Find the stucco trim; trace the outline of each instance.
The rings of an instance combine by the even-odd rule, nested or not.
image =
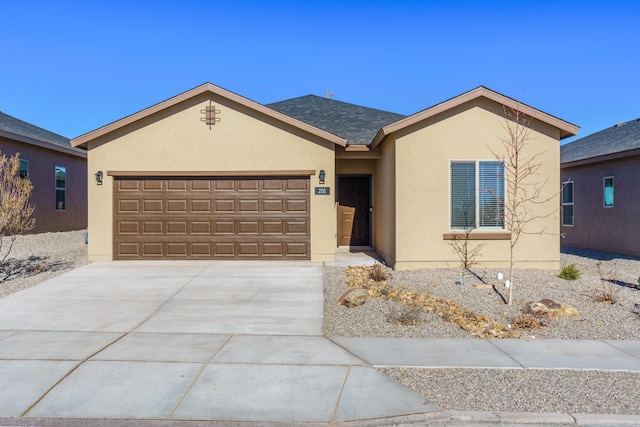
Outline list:
[[[577,126],[534,108],[482,86],[481,86],[470,91],[409,116],[387,125],[380,129],[369,146],[374,149],[384,142],[388,135],[453,108],[473,100],[480,97],[484,97],[493,101],[511,108],[516,108],[523,113],[557,128],[560,130],[560,140],[577,134],[580,128]]]
[[[166,109],[199,95],[209,92],[237,103],[297,128],[343,147],[347,146],[347,140],[301,121],[276,111],[249,99],[219,87],[210,83],[206,83],[197,87],[140,111],[116,121],[90,132],[86,133],[71,140],[72,146],[86,148],[86,144],[90,141],[110,133]]]
[[[443,240],[510,240],[510,232],[488,232],[468,233],[470,234],[453,232],[451,233],[443,233]]]
[[[107,171],[107,176],[122,177],[245,177],[268,176],[312,176],[316,174],[316,170],[253,170],[251,171]]]
[[[2,130],[0,130],[0,137],[2,137],[14,141],[20,142],[63,153],[86,159],[87,155],[86,151],[78,150],[79,149],[68,148],[54,144],[13,133]]]

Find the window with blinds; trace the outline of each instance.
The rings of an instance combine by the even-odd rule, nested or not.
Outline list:
[[[455,162],[451,164],[451,229],[468,229],[475,228],[476,219],[475,218],[475,193],[476,183],[475,163],[469,162]]]
[[[503,228],[504,220],[504,165],[500,162],[479,162],[479,190],[478,194],[479,206],[479,227],[486,227]]]
[[[451,229],[498,228],[504,228],[504,210],[503,206],[504,198],[504,165],[500,162],[495,161],[481,162],[451,162]]]

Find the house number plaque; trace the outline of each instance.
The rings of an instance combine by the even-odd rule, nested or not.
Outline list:
[[[330,195],[330,187],[315,187],[315,194],[318,195]]]

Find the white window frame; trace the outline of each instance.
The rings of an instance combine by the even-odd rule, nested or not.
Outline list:
[[[450,166],[449,173],[449,231],[455,231],[464,230],[464,228],[458,227],[453,228],[452,221],[452,185],[453,185],[451,173],[451,169],[455,163],[465,163],[474,165],[475,181],[474,195],[475,223],[470,229],[473,230],[489,231],[504,230],[506,229],[504,218],[504,206],[502,206],[503,213],[501,219],[502,225],[496,226],[480,226],[481,219],[480,216],[480,163],[501,163],[495,159],[482,159],[480,160],[450,160],[449,165]],[[503,175],[502,180],[502,195],[504,200],[503,203],[506,202],[506,181]]]
[[[66,211],[66,196],[67,168],[64,166],[60,166],[56,165],[54,169],[54,175],[55,197],[55,211]],[[57,171],[59,169],[64,171],[64,187],[58,187]],[[58,202],[58,192],[61,191],[63,195],[63,203],[62,207],[59,207]]]
[[[615,204],[615,190],[614,176],[607,176],[603,177],[603,207],[606,208],[613,208]],[[611,205],[607,205],[606,202],[606,184],[607,180],[611,180],[612,201]]]
[[[573,180],[568,180],[562,183],[561,202],[562,207],[561,218],[561,222],[562,226],[569,227],[573,227],[575,223],[575,207],[574,209],[575,201],[575,185]],[[565,224],[565,217],[564,212],[565,206],[572,206],[572,224]],[[571,202],[565,202],[564,197],[564,189],[569,185],[571,185]]]

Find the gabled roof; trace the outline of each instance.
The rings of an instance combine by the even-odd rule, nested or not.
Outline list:
[[[560,149],[560,160],[563,165],[576,162],[585,163],[601,160],[603,155],[609,158],[618,157],[623,157],[629,154],[638,154],[637,150],[640,150],[640,118],[626,122],[622,122],[610,127],[564,145]]]
[[[560,139],[576,135],[579,130],[579,127],[508,97],[482,86],[472,90],[433,106],[400,120],[385,126],[377,133],[370,146],[372,150],[383,143],[387,136],[393,133],[455,107],[481,97],[489,99],[511,108],[516,108],[523,113],[557,128],[560,130]]]
[[[69,139],[1,112],[0,113],[0,136],[10,139],[54,150],[82,156],[86,157],[86,151],[72,147]]]
[[[307,95],[270,104],[266,106],[275,110],[346,139],[349,145],[368,145],[381,127],[406,117],[403,115],[370,108],[313,95]]]
[[[105,135],[166,109],[174,106],[180,103],[205,93],[210,93],[225,98],[297,128],[316,136],[344,147],[348,141],[329,132],[269,108],[256,102],[214,85],[210,83],[206,83],[197,87],[164,101],[104,126],[100,128],[77,137],[71,140],[71,144],[75,147],[86,147],[87,142],[94,139]]]

